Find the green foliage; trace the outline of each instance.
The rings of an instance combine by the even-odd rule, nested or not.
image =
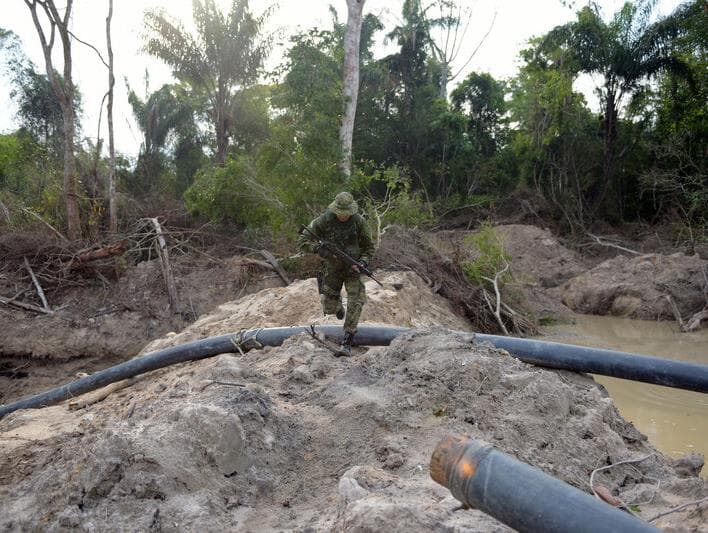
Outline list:
[[[224,166],[214,166],[203,170],[198,173],[193,184],[185,193],[185,202],[189,211],[195,214],[206,216],[212,220],[229,221],[242,225],[258,227],[272,216],[277,216],[278,209],[283,207],[276,198],[258,187],[255,182],[256,170],[253,162],[248,156],[240,156],[236,158],[228,158]]]
[[[535,40],[521,55],[526,63],[512,82],[512,97],[510,103],[511,120],[518,125],[513,133],[510,147],[514,155],[511,164],[517,163],[520,177],[526,184],[540,192],[556,209],[571,229],[581,228],[590,221],[588,199],[600,184],[602,152],[601,140],[597,134],[597,122],[586,106],[584,97],[573,90],[573,84],[577,76],[577,69],[568,51],[561,47],[550,49],[541,41]]]
[[[0,135],[0,189],[17,200],[54,220],[58,214],[57,199],[61,197],[62,183],[62,173],[61,166],[48,151],[45,146],[41,145],[26,130],[20,130],[12,134]]]
[[[602,83],[597,89],[603,108],[600,124],[603,141],[602,182],[589,191],[587,202],[591,212],[597,212],[605,200],[608,192],[613,193],[611,197],[614,201],[606,205],[607,212],[622,212],[627,190],[624,173],[616,173],[617,164],[624,150],[618,150],[618,129],[623,97],[629,97],[641,90],[645,81],[661,72],[669,72],[686,77],[688,70],[686,63],[673,52],[671,44],[682,31],[683,23],[691,10],[684,6],[668,17],[653,21],[651,15],[656,4],[655,0],[638,0],[634,2],[625,2],[608,23],[603,20],[597,4],[592,3],[578,11],[577,20],[553,29],[546,37],[541,45],[546,49],[566,48],[578,71],[601,75]]]
[[[402,174],[398,167],[382,170],[368,175],[359,170],[352,178],[352,189],[363,197],[363,210],[370,225],[374,236],[378,239],[388,225],[397,225],[412,228],[429,226],[433,220],[432,207],[425,202],[420,191],[413,191],[409,178]]]
[[[489,279],[494,279],[496,274],[503,271],[510,262],[510,257],[505,254],[501,241],[490,223],[484,223],[479,232],[468,236],[465,240],[466,244],[476,249],[479,255],[475,260],[463,262],[462,267],[464,274],[471,283],[480,286],[490,285]],[[499,277],[499,286],[511,279],[511,275],[508,271]]]

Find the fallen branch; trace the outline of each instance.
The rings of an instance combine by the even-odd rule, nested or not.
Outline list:
[[[30,265],[26,257],[24,257],[24,263],[26,268],[29,273],[34,285],[41,300],[43,305],[43,307],[47,314],[52,314],[53,312],[49,305],[43,290]]]
[[[41,313],[46,314],[52,314],[52,311],[48,311],[40,307],[34,305],[28,304],[18,301],[0,296],[0,303],[8,305],[17,307],[22,309]]]
[[[665,294],[664,297],[668,301],[670,305],[675,318],[679,325],[679,329],[684,332],[686,326],[683,320],[680,312],[676,304],[671,295]]]
[[[704,321],[708,321],[708,306],[701,311],[693,315],[686,324],[685,327],[680,328],[685,332],[691,332],[699,328],[701,323]]]
[[[632,464],[641,462],[654,455],[654,453],[651,453],[643,457],[637,459],[621,461],[613,464],[598,468],[592,471],[589,482],[591,490],[596,497],[616,507],[618,507],[634,515],[630,508],[620,499],[614,497],[608,489],[601,485],[595,487],[594,478],[595,474],[601,471],[625,464]]]
[[[273,268],[283,281],[286,286],[290,284],[290,281],[286,273],[273,255],[267,250],[263,249],[259,251],[261,254]]]
[[[79,254],[73,258],[70,268],[77,268],[80,264],[95,260],[102,259],[118,255],[122,255],[128,248],[128,240],[124,239],[115,243],[97,249],[84,252]]]
[[[615,248],[635,255],[642,255],[641,253],[631,249],[615,244],[604,241],[598,236],[589,233],[586,234],[591,237],[598,244],[602,246]]]
[[[128,387],[134,384],[138,378],[133,377],[106,386],[90,394],[86,394],[80,399],[70,401],[68,405],[69,410],[78,410],[99,402],[103,400],[113,393]]]
[[[62,234],[46,221],[42,217],[30,210],[26,208],[21,208],[22,211],[36,218],[46,226],[56,235],[62,240],[66,242],[70,241]]]
[[[670,509],[664,512],[658,514],[648,519],[647,522],[651,522],[657,520],[657,519],[672,513],[678,512],[684,509],[693,505],[699,505],[707,501],[708,501],[708,497],[704,497],[704,498],[686,503]]]

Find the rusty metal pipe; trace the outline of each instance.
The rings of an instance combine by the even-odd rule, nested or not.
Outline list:
[[[432,455],[430,463],[430,474],[433,480],[450,490],[453,496],[467,506],[478,509],[518,531],[525,532],[552,533],[557,532],[594,533],[601,531],[635,533],[658,532],[654,527],[575,488],[537,469],[495,449],[487,443],[460,435],[449,435],[438,443]]]

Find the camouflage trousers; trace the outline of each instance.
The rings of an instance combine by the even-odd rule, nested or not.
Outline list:
[[[347,296],[347,304],[343,328],[345,332],[356,334],[359,319],[366,299],[364,283],[360,280],[360,275],[346,270],[326,268],[324,274],[320,298],[324,314],[335,314],[340,310],[344,309],[342,302],[341,293],[342,286],[344,286]]]

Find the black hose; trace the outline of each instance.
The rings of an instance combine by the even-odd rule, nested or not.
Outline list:
[[[489,342],[523,361],[537,365],[612,376],[708,393],[708,366],[627,353],[509,337],[479,334],[469,334],[471,340]],[[156,351],[103,370],[84,378],[10,404],[0,406],[0,418],[19,409],[45,407],[124,379],[181,362],[201,359],[224,353],[236,352],[239,346],[246,350],[249,344],[255,342],[269,346],[278,346],[287,338],[311,330],[305,326],[253,329],[238,333],[212,337]],[[411,328],[379,326],[361,326],[354,339],[354,345],[382,346],[387,345],[398,336],[411,330]],[[342,335],[342,326],[325,325],[316,327],[316,331],[339,341]]]
[[[602,375],[706,393],[708,389],[708,365],[666,359],[638,354],[528,339],[482,334],[476,334],[474,338],[478,341],[488,341],[498,348],[504,349],[520,360],[534,365]]]
[[[584,492],[533,467],[497,450],[483,441],[470,439],[461,435],[450,435],[438,443],[431,457],[430,474],[433,480],[449,489],[453,496],[467,506],[478,509],[518,531],[534,533],[594,533],[600,531],[631,533],[659,532],[656,528],[591,496]]]

